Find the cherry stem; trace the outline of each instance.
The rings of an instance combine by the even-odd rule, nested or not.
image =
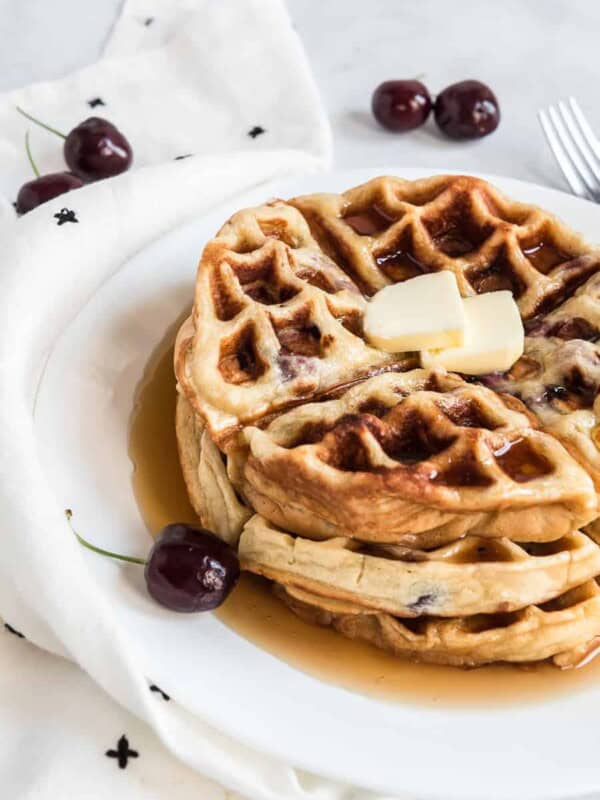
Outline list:
[[[60,131],[42,122],[28,113],[18,106],[16,106],[16,110],[23,116],[33,122],[37,125],[54,134],[66,140],[67,136]]]
[[[81,545],[94,552],[117,560],[140,565],[146,565],[146,560],[134,557],[123,555],[97,547],[86,540],[76,532],[71,524],[72,511],[66,510],[65,514],[73,532],[73,533]]]
[[[28,130],[25,135],[25,147],[28,159],[36,178],[40,178],[40,173],[34,160],[31,151],[30,147],[29,134]]]

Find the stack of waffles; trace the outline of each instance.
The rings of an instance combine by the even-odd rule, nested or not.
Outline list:
[[[468,667],[496,661],[529,662],[550,659],[563,668],[586,662],[600,644],[600,532],[598,498],[600,487],[600,349],[600,254],[542,209],[511,201],[482,180],[463,176],[441,176],[412,182],[384,176],[339,195],[311,195],[237,212],[206,246],[198,270],[193,314],[179,332],[174,359],[179,391],[177,430],[182,466],[191,499],[204,524],[238,547],[243,568],[272,580],[277,596],[302,618],[411,658]],[[362,320],[370,296],[386,285],[437,270],[452,270],[463,296],[509,288],[517,301],[526,330],[525,353],[509,372],[469,378],[440,370],[421,370],[417,354],[386,353],[367,343]]]

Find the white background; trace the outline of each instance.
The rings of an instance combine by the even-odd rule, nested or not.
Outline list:
[[[600,28],[600,4],[594,0],[505,0],[498,2],[471,0],[287,0],[296,27],[303,40],[334,127],[336,167],[400,164],[493,172],[562,188],[562,180],[543,141],[535,115],[538,108],[569,94],[574,94],[600,130],[598,35]],[[0,0],[0,91],[38,80],[53,79],[96,60],[120,7],[120,0]],[[422,75],[432,93],[457,80],[473,77],[487,82],[498,95],[504,117],[496,133],[480,142],[458,143],[442,139],[431,120],[423,130],[395,136],[377,128],[369,113],[371,92],[381,80]],[[148,0],[149,15],[158,15],[156,0]]]

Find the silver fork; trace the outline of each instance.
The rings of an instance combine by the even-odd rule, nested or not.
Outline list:
[[[545,136],[558,164],[575,195],[596,202],[600,202],[600,144],[575,98],[570,96],[567,101],[560,101],[554,106],[538,111],[538,117]]]

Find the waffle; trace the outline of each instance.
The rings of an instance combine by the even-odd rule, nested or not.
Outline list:
[[[508,373],[488,376],[483,379],[487,385],[498,391],[511,393],[521,399],[536,415],[545,429],[561,440],[567,448],[593,478],[596,487],[600,490],[600,440],[598,391],[600,387],[600,344],[584,339],[569,339],[541,337],[527,337],[524,354]]]
[[[357,385],[335,400],[304,405],[280,416],[263,429],[249,426],[244,433],[248,448],[231,455],[229,473],[252,508],[278,526],[310,538],[350,537],[365,541],[392,542],[420,549],[438,546],[470,532],[487,537],[503,537],[526,542],[554,540],[596,517],[596,496],[591,479],[555,438],[537,429],[524,405],[509,396],[504,396],[445,372],[415,371],[379,375]]]
[[[553,337],[564,340],[577,339],[588,341],[597,341],[600,336],[600,274],[594,272],[575,292],[552,310],[547,313],[542,313],[528,320],[526,327],[527,334],[531,337]]]
[[[438,176],[415,181],[383,176],[339,195],[316,194],[289,201],[303,213],[316,239],[335,262],[341,265],[365,294],[370,295],[384,286],[427,272],[445,269],[454,273],[463,296],[504,289],[510,290],[517,300],[523,318],[527,319],[557,306],[600,267],[599,255],[577,235],[546,212],[536,207],[512,201],[486,182],[469,176]]]
[[[373,561],[363,546],[345,539],[320,542],[305,540],[295,547],[295,560],[279,552],[291,538],[239,502],[227,478],[222,459],[202,423],[194,415],[189,403],[180,395],[177,410],[177,434],[188,491],[203,524],[216,530],[231,543],[235,542],[245,521],[239,544],[242,567],[275,579],[275,590],[292,611],[311,623],[331,626],[350,638],[359,638],[411,658],[463,666],[474,666],[496,660],[529,661],[551,657],[559,667],[573,667],[585,662],[597,649],[599,603],[596,585],[592,580],[565,592],[572,583],[596,572],[599,551],[584,534],[572,533],[548,545],[516,545],[508,541],[467,537],[447,547],[425,553],[387,545],[375,545]],[[436,570],[448,593],[448,569],[465,568],[463,579],[483,595],[496,584],[499,599],[512,583],[515,604],[519,604],[517,583],[528,598],[557,594],[558,598],[539,607],[531,605],[514,612],[499,600],[494,614],[477,613],[466,617],[442,618],[430,598],[424,598],[418,581],[412,578],[409,585],[416,594],[409,613],[402,618],[389,613],[391,595],[397,604],[400,591],[409,606],[407,590],[399,581],[386,598],[386,583],[377,578],[376,592],[367,592],[366,584],[356,588],[350,600],[338,598],[339,586],[352,585],[352,568],[342,566],[347,557],[361,556],[371,563],[385,561],[393,572],[396,563],[406,564],[405,575],[412,569]],[[324,583],[326,594],[318,594],[315,577],[292,575],[294,561],[304,573],[307,562],[329,571]],[[360,569],[361,582],[371,580],[373,566]],[[306,556],[313,547],[321,548],[316,562]],[[207,448],[212,469],[198,469],[205,458]],[[375,595],[384,599],[386,611],[380,609]],[[264,542],[270,536],[278,538],[275,544]],[[480,600],[478,608],[487,608]]]
[[[212,438],[223,448],[239,426],[340,384],[388,368],[401,368],[407,357],[395,358],[367,345],[362,336],[362,321],[366,300],[348,276],[320,250],[300,212],[281,201],[235,214],[205,248],[198,270],[193,315],[178,340],[175,368],[181,390],[209,426]]]
[[[393,545],[367,546],[352,539],[336,539],[320,542],[292,536],[276,528],[256,514],[245,526],[239,544],[239,554],[243,568],[289,587],[302,589],[320,597],[348,602],[361,608],[406,618],[424,616],[451,617],[512,612],[533,604],[545,602],[600,574],[600,547],[584,534],[575,531],[552,543],[519,545],[506,539],[490,540],[472,535],[432,551],[417,551]]]
[[[590,281],[600,267],[600,254],[542,209],[509,200],[484,181],[466,176],[440,176],[412,182],[390,177],[378,178],[340,195],[314,195],[272,203],[235,214],[206,246],[199,265],[192,321],[177,358],[177,378],[190,403],[209,425],[212,438],[224,449],[240,427],[285,408],[378,372],[415,366],[411,358],[393,356],[366,345],[361,326],[367,296],[383,286],[424,272],[447,269],[455,274],[463,296],[509,288],[517,299],[523,318],[539,328],[546,318],[562,321],[565,331],[569,320],[586,320],[593,331],[598,317],[589,294],[597,289]],[[576,292],[587,281],[586,291]]]
[[[202,524],[233,546],[237,546],[238,540],[244,524],[250,517],[253,512],[239,501],[227,476],[225,466],[220,452],[208,435],[202,422],[194,415],[191,407],[185,398],[180,393],[177,399],[176,420],[176,429],[180,461],[184,478],[191,503]]]
[[[283,601],[304,618],[415,659],[470,666],[496,661],[533,661],[550,658],[561,667],[580,665],[600,647],[599,541],[600,447],[600,253],[542,209],[511,201],[482,180],[463,176],[439,176],[411,182],[385,176],[338,195],[320,194],[273,202],[235,214],[206,246],[199,264],[193,312],[177,337],[175,363],[179,393],[177,428],[181,461],[190,497],[204,524],[239,548],[243,567],[272,579]],[[439,269],[453,271],[463,297],[508,288],[516,298],[526,331],[524,356],[506,373],[471,378],[418,368],[417,354],[390,354],[369,345],[363,334],[363,317],[369,297],[386,285]]]
[[[598,388],[597,348],[590,345],[600,337],[600,254],[544,210],[509,200],[488,184],[471,178],[442,176],[413,182],[381,177],[340,195],[315,195],[291,201],[303,212],[316,238],[330,255],[341,264],[368,295],[385,285],[435,269],[448,269],[455,273],[462,296],[508,288],[516,298],[528,333],[524,358],[515,371],[542,356],[538,385],[521,394],[521,380],[511,378],[493,386],[523,398],[578,459],[588,469],[600,490],[600,454],[593,433],[598,421],[591,410]],[[591,344],[564,348],[561,341],[580,340]],[[559,340],[545,349],[540,337]],[[562,362],[562,375],[553,364],[555,353]]]
[[[367,613],[360,607],[344,601],[326,599],[301,589],[277,585],[277,594],[290,609],[307,622],[333,628],[348,638],[363,640],[395,654],[422,661],[462,667],[473,667],[495,662],[527,663],[551,659],[560,667],[574,667],[584,663],[598,650],[600,633],[600,588],[595,580],[591,580],[544,604],[532,605],[518,611],[499,614],[479,614],[468,617],[453,619],[426,617],[411,620],[398,618],[385,613]]]

